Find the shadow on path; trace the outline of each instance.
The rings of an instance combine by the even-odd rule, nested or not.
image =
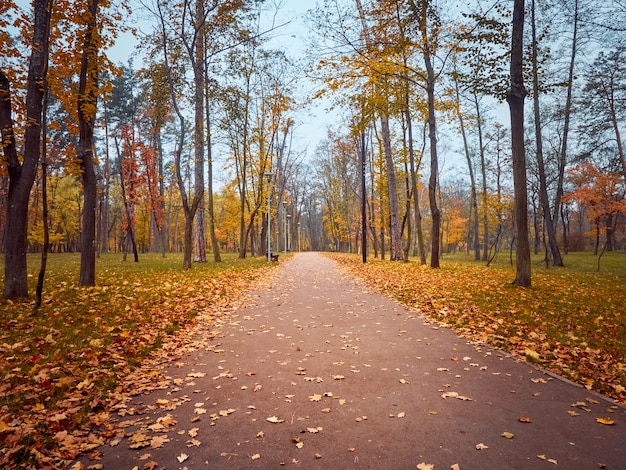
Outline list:
[[[99,463],[106,469],[199,469],[208,468],[231,469],[296,467],[309,469],[372,468],[377,469],[549,469],[555,467],[569,469],[626,468],[626,411],[599,396],[488,347],[477,346],[346,277],[335,262],[319,254],[302,253],[283,263],[276,273],[272,288],[253,293],[253,303],[222,320],[220,337],[204,342],[201,349],[185,353],[165,370],[171,381],[169,388],[138,397],[124,409],[125,434],[101,448],[102,458],[96,463],[83,458],[85,465]],[[612,418],[614,425],[599,424],[597,418]]]

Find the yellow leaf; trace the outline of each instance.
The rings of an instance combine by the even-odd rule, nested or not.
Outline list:
[[[606,417],[607,418],[596,418],[596,422],[597,422],[604,425],[611,425],[615,424],[615,421],[610,418]]]
[[[279,418],[275,416],[270,416],[272,417],[267,418],[267,421],[273,423],[280,423],[284,422],[284,420]]]
[[[541,359],[540,355],[535,351],[531,349],[528,348],[524,350],[524,355],[528,358],[532,359],[536,361],[540,361]]]
[[[317,402],[321,401],[322,397],[322,395],[316,394],[309,396],[309,399],[312,401]]]
[[[513,439],[515,435],[509,432],[504,432],[500,435],[503,437],[507,439]]]

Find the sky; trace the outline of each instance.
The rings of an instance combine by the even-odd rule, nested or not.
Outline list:
[[[276,24],[281,26],[274,31],[268,47],[285,50],[290,58],[298,61],[305,53],[308,32],[305,19],[308,11],[316,6],[316,0],[268,0],[269,8],[273,4],[278,3],[280,7],[276,18]],[[305,109],[297,111],[296,120],[297,124],[294,133],[294,152],[306,152],[309,156],[314,152],[318,142],[325,138],[329,126],[333,127],[339,119],[336,112],[326,110],[330,106],[330,102],[321,102],[310,105]],[[129,34],[123,34],[118,39],[117,43],[109,52],[109,57],[115,62],[127,63],[135,49],[137,40]],[[309,93],[316,86],[303,78],[299,88],[302,93]],[[146,33],[152,27],[147,24],[144,28]]]

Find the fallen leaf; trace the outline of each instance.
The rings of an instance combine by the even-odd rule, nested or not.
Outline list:
[[[187,377],[194,378],[201,378],[206,376],[206,373],[200,372],[196,372],[194,373],[189,373],[188,372]]]
[[[322,395],[316,394],[309,396],[309,399],[314,402],[318,402],[321,401],[322,397]]]
[[[524,354],[526,357],[531,359],[535,361],[540,361],[541,359],[540,354],[535,351],[531,349],[528,348],[524,350]]]
[[[488,446],[482,443],[480,443],[475,446],[477,450],[484,450],[489,448]]]
[[[434,465],[433,464],[419,463],[421,464],[417,464],[416,468],[419,470],[432,470],[434,469]]]
[[[255,454],[251,456],[252,461],[253,460],[257,460],[261,458],[260,454]]]
[[[518,416],[518,421],[522,423],[531,423],[532,421],[530,417],[526,416],[520,416],[519,418]]]
[[[187,454],[183,453],[181,453],[181,455],[176,457],[179,463],[181,463],[187,460],[190,457]]]
[[[615,424],[615,421],[610,418],[606,417],[607,418],[596,418],[596,422],[597,422],[604,425],[611,425]]]
[[[322,457],[322,455],[318,453],[315,453],[314,455],[315,459],[321,459]]]
[[[544,456],[543,454],[541,455],[537,455],[538,458],[542,460],[546,461],[555,465],[558,465],[558,463],[556,459],[547,458],[545,454]]]
[[[398,412],[397,418],[404,418],[405,416],[405,412],[400,412],[399,414]]]
[[[515,435],[509,432],[504,432],[500,435],[503,437],[507,439],[513,439]]]
[[[271,423],[280,423],[284,422],[284,420],[279,418],[275,416],[272,416],[266,419],[266,420]]]
[[[158,465],[159,464],[155,461],[150,461],[146,463],[143,468],[149,470],[154,470]]]
[[[150,443],[150,447],[153,449],[161,448],[162,447],[164,443],[170,442],[170,441],[167,435],[163,435],[159,436],[155,436],[151,439]]]
[[[458,464],[454,464],[450,467],[451,469],[452,470],[461,470],[459,465]]]

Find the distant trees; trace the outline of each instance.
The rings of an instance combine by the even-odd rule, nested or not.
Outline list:
[[[619,3],[579,0],[501,3],[476,0],[456,10],[448,2],[405,0],[325,0],[310,13],[316,29],[308,55],[308,76],[317,79],[314,98],[328,98],[341,113],[342,124],[332,128],[307,159],[299,143],[297,113],[306,103],[300,80],[304,67],[270,38],[275,24],[267,3],[236,0],[154,0],[142,3],[143,13],[151,13],[154,29],[139,37],[139,69],[130,64],[111,65],[105,53],[131,12],[104,0],[37,2],[25,9],[12,2],[0,3],[0,120],[4,172],[0,172],[0,243],[5,253],[4,296],[10,298],[27,296],[26,252],[43,250],[47,223],[51,251],[81,251],[80,285],[94,285],[97,254],[109,251],[161,251],[183,251],[183,268],[205,260],[209,247],[216,262],[225,249],[244,257],[265,254],[268,238],[273,248],[294,248],[298,239],[304,248],[361,251],[366,244],[374,255],[403,261],[414,255],[436,268],[447,252],[462,250],[490,263],[505,246],[516,252],[516,284],[530,286],[530,240],[557,266],[569,249],[583,249],[588,241],[608,249],[623,247],[622,181],[626,179],[626,159],[622,143],[626,86],[623,70],[623,32],[617,27],[626,11]],[[599,217],[592,189],[580,186],[582,168],[598,188],[613,180],[613,210]],[[366,236],[359,210],[362,151],[365,156]],[[42,149],[46,151],[48,186],[44,191],[39,166]],[[509,101],[511,126],[496,111]],[[49,212],[44,216],[43,190],[48,198]],[[525,113],[526,101],[533,104],[532,113]],[[41,123],[48,118],[44,140]]]

